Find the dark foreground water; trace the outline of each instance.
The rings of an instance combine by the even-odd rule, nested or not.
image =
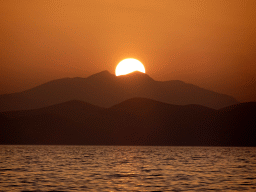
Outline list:
[[[115,146],[0,146],[0,191],[256,191],[256,148],[228,147],[183,147]]]

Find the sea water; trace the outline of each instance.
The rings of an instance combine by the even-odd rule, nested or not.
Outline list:
[[[43,146],[2,145],[0,148],[0,191],[256,191],[256,148],[251,147],[186,147],[132,146]]]

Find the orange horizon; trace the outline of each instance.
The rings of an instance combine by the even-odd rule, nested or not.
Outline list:
[[[0,2],[0,23],[2,27],[0,34],[1,45],[0,50],[0,94],[12,93],[22,91],[52,80],[67,77],[85,77],[104,70],[114,73],[116,65],[123,59],[132,57],[141,61],[147,70],[147,74],[158,81],[179,80],[221,93],[227,94],[242,102],[249,101],[255,101],[256,89],[255,73],[256,75],[255,54],[256,36],[255,32],[256,14],[255,10],[256,4],[254,0],[244,1],[202,2],[186,1],[178,2],[165,0],[161,1],[150,1],[140,0],[124,1],[108,0],[87,2],[66,0],[59,2],[23,2],[14,0]]]

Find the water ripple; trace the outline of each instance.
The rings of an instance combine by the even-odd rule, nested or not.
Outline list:
[[[256,148],[230,147],[154,147],[150,146],[146,147],[128,146],[1,146],[0,151],[0,191],[98,191],[256,191]]]

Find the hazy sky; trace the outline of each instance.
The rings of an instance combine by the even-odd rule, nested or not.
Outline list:
[[[204,0],[189,1],[163,0],[68,0],[59,1],[1,0],[0,5],[0,94],[21,91],[46,82],[50,80],[66,77],[86,77],[97,72],[107,70],[114,74],[115,68],[119,61],[128,57],[132,57],[141,61],[146,69],[146,73],[156,80],[181,80],[208,89],[233,96],[240,101],[256,101],[256,1],[218,0],[214,1]]]

